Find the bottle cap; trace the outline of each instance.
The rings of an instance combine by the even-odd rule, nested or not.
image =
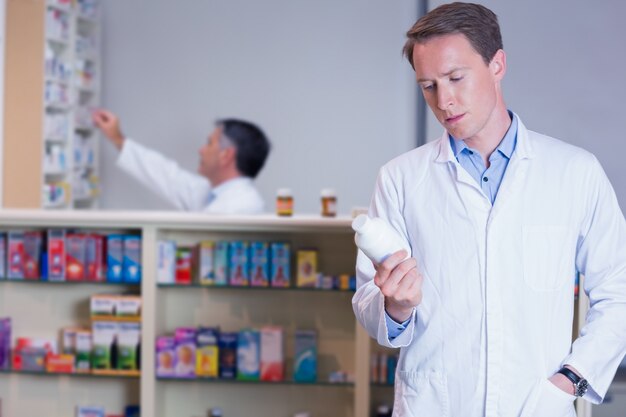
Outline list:
[[[355,218],[352,223],[352,227],[355,232],[360,233],[364,232],[369,225],[371,219],[365,214],[361,214]]]
[[[281,188],[277,190],[277,197],[292,197],[292,193],[291,189],[287,188]]]
[[[330,188],[325,188],[321,190],[321,197],[336,197],[336,194],[334,189]]]

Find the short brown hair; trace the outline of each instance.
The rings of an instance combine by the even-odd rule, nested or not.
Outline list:
[[[420,18],[407,33],[407,41],[403,49],[403,54],[414,69],[413,56],[413,51],[415,44],[425,42],[433,37],[451,34],[461,34],[465,36],[473,47],[482,57],[485,63],[489,64],[497,51],[503,48],[501,33],[497,17],[491,10],[481,5],[472,3],[455,2],[437,7]]]

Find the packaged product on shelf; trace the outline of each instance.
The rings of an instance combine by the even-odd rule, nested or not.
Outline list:
[[[61,352],[64,354],[74,354],[76,351],[76,334],[79,329],[74,327],[66,327],[61,330],[62,334],[62,348]]]
[[[106,415],[104,407],[98,406],[77,406],[76,411],[76,417],[105,417]]]
[[[215,242],[211,241],[202,241],[193,247],[192,268],[192,276],[202,285],[215,285],[214,257],[215,249]]]
[[[175,373],[176,377],[187,378],[195,378],[196,356],[195,350],[196,346],[196,329],[188,327],[182,327],[175,330],[176,358]]]
[[[142,300],[140,296],[122,295],[117,298],[115,314],[117,317],[121,317],[126,318],[135,319],[139,320],[141,316],[141,312]]]
[[[24,277],[26,279],[39,279],[41,275],[39,265],[42,246],[42,233],[39,231],[28,231],[24,233],[24,257],[23,261]]]
[[[123,243],[123,235],[109,235],[107,238],[106,248],[107,256],[107,282],[123,282],[123,262],[124,258]]]
[[[252,242],[250,245],[250,285],[256,287],[269,287],[269,247],[267,242]]]
[[[318,252],[314,249],[297,250],[297,287],[315,287],[317,282],[317,258]]]
[[[85,279],[86,263],[86,241],[84,236],[80,234],[68,233],[66,236],[66,280],[71,281],[82,281]]]
[[[344,290],[349,290],[350,288],[350,275],[348,274],[343,274],[339,275],[339,289]]]
[[[398,356],[399,355],[395,354],[393,355],[389,355],[387,359],[387,372],[386,383],[390,385],[393,385],[395,381],[395,374],[398,360]]]
[[[164,284],[171,284],[175,283],[176,263],[176,242],[169,240],[159,240],[157,243],[157,283]]]
[[[24,231],[9,231],[8,234],[7,244],[8,250],[7,265],[8,269],[7,274],[7,278],[12,279],[24,279]]]
[[[92,355],[92,369],[99,370],[108,370],[113,369],[113,352],[118,332],[118,322],[100,321],[96,321],[92,323],[93,348]]]
[[[104,236],[96,234],[90,234],[85,236],[86,256],[85,260],[86,264],[86,279],[89,281],[95,281],[99,282],[105,280],[104,243]]]
[[[57,354],[57,344],[55,340],[40,338],[19,337],[16,341],[15,348],[13,352],[13,358],[12,367],[14,370],[37,371],[44,371],[46,358],[51,355]]]
[[[192,248],[185,246],[179,246],[176,251],[176,284],[191,284],[191,268]]]
[[[229,242],[223,241],[216,242],[214,264],[215,272],[215,285],[228,285],[228,281],[229,247]]]
[[[387,379],[387,375],[388,371],[387,367],[388,363],[388,355],[383,352],[379,354],[379,378],[378,382],[382,384],[386,383]]]
[[[331,290],[334,288],[335,278],[334,276],[329,275],[325,275],[321,273],[319,274],[318,275],[318,280],[317,287],[323,289],[327,290]]]
[[[123,240],[123,278],[124,282],[133,283],[139,283],[141,279],[141,238],[138,236],[126,235]]]
[[[156,377],[172,377],[176,375],[175,369],[176,363],[176,344],[174,336],[158,336],[156,342]]]
[[[267,326],[261,329],[261,335],[260,340],[261,344],[260,351],[260,360],[261,364],[260,377],[261,381],[282,381],[284,378],[284,367],[285,363],[284,356],[284,350],[283,329],[279,327]]]
[[[380,378],[378,352],[377,354],[376,352],[371,354],[370,363],[370,382],[374,383],[378,382]]]
[[[11,318],[0,318],[0,369],[8,369],[10,364],[11,342]]]
[[[46,365],[46,372],[53,373],[73,373],[75,370],[75,355],[71,354],[53,354],[47,356],[45,361]]]
[[[140,417],[140,407],[137,405],[130,405],[125,407],[124,417]]]
[[[237,380],[248,380],[255,381],[260,379],[260,333],[258,330],[250,329],[244,329],[239,332],[237,348]]]
[[[201,377],[218,378],[218,372],[219,352],[218,347],[219,329],[215,328],[201,328],[198,329],[196,336],[196,375]]]
[[[134,322],[122,322],[118,324],[117,347],[118,347],[117,356],[117,369],[122,370],[138,370],[139,349],[141,336],[141,328],[140,323]]]
[[[81,329],[76,332],[75,339],[75,355],[76,359],[75,364],[75,368],[77,372],[88,372],[91,368],[91,358],[93,345],[92,342],[92,334],[90,330]]]
[[[65,281],[65,275],[65,230],[58,230],[50,229],[47,234],[47,260],[48,266],[47,279],[50,281]]]
[[[0,232],[0,280],[5,278],[7,277],[6,272],[6,261],[7,257],[6,244],[6,233],[2,232]]]
[[[234,332],[220,332],[218,345],[219,351],[219,376],[223,379],[235,379],[237,372],[237,351],[238,333]]]
[[[296,330],[295,337],[294,375],[294,381],[299,382],[315,382],[317,378],[317,333],[313,330]]]
[[[249,275],[249,258],[248,249],[249,245],[248,242],[242,241],[235,241],[230,242],[229,253],[229,284],[232,286],[248,286],[250,282]]]
[[[115,315],[117,307],[119,296],[115,295],[97,294],[99,295],[92,295],[90,302],[90,314],[92,318],[105,317],[111,317]]]
[[[290,262],[291,252],[289,243],[275,242],[270,245],[270,257],[271,261],[270,282],[272,287],[289,287],[291,280],[291,271]]]

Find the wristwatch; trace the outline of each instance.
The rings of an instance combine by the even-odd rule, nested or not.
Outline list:
[[[587,392],[588,388],[588,384],[587,380],[579,376],[575,373],[566,367],[562,367],[557,373],[559,373],[563,375],[567,378],[573,383],[574,387],[574,395],[577,397],[582,397]]]

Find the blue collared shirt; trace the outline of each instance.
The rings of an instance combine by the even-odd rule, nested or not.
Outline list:
[[[486,168],[481,155],[477,150],[468,147],[463,140],[458,140],[449,135],[449,139],[452,150],[458,162],[474,179],[481,188],[486,197],[489,198],[493,205],[509,162],[517,144],[517,138],[518,122],[517,117],[510,110],[509,112],[512,122],[504,137],[498,146],[494,151],[489,158],[490,166]],[[393,340],[402,333],[410,322],[410,318],[402,323],[397,323],[385,313],[389,339]]]

